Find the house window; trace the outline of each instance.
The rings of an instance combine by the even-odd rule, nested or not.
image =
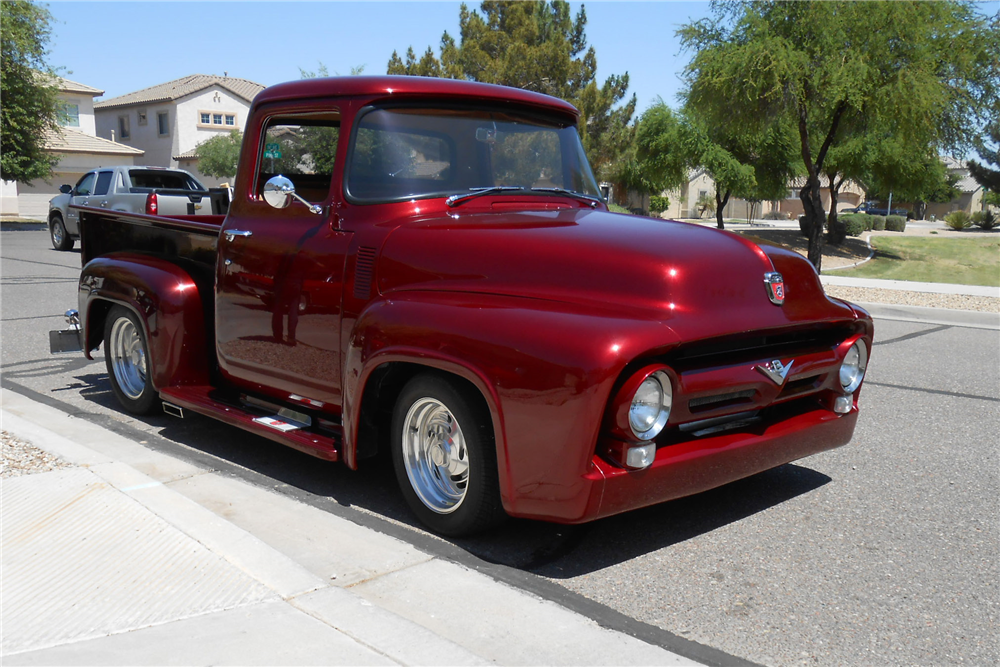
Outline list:
[[[169,136],[170,131],[169,126],[169,112],[158,112],[157,116],[158,134],[160,137]]]
[[[139,126],[143,126],[147,125],[147,109],[139,109],[137,112],[137,123]]]
[[[59,120],[61,126],[66,127],[80,127],[79,116],[79,107],[77,104],[67,103],[63,103]]]
[[[203,128],[212,129],[235,129],[237,126],[237,114],[232,112],[198,111],[199,121],[198,126]]]
[[[118,117],[119,135],[120,139],[130,139],[130,120],[128,115],[123,115]]]

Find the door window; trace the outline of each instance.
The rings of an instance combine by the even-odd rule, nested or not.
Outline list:
[[[90,172],[80,179],[74,189],[74,194],[77,196],[88,196],[92,194],[92,192],[96,178],[96,173]]]
[[[297,194],[313,204],[328,200],[339,138],[340,117],[338,112],[326,112],[292,117],[278,117],[270,120],[265,131],[259,159],[256,193],[259,197],[267,180],[275,175],[283,175],[294,183]]]
[[[109,170],[110,171],[102,171],[98,173],[96,184],[93,194],[97,196],[102,196],[108,194],[113,174],[113,172]]]

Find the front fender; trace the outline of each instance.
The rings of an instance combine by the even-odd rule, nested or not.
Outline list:
[[[620,315],[587,312],[576,306],[541,300],[501,296],[436,292],[404,292],[371,303],[357,319],[351,331],[345,357],[344,408],[345,457],[350,466],[355,456],[359,422],[366,381],[379,366],[399,360],[460,375],[478,388],[489,407],[493,420],[502,501],[508,514],[575,520],[585,513],[587,498],[584,476],[599,474],[592,465],[602,420],[613,385],[633,359],[661,352],[676,343],[676,338],[663,323],[647,320],[623,320]]]
[[[104,319],[111,304],[119,304],[129,308],[138,316],[144,328],[149,348],[149,372],[153,386],[158,390],[165,387],[189,384],[208,384],[210,362],[206,342],[206,329],[202,298],[195,282],[187,272],[170,261],[140,254],[121,252],[102,256],[90,261],[82,270],[79,286],[79,309],[86,357],[92,359],[91,353],[103,339]]]

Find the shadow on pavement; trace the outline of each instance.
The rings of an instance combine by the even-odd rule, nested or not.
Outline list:
[[[480,559],[554,579],[571,578],[606,568],[715,530],[812,491],[831,481],[830,477],[796,464],[788,464],[692,497],[675,500],[582,525],[569,526],[529,520],[512,519],[488,534],[462,539],[444,540]],[[181,420],[162,413],[141,419],[165,439],[232,464],[236,469],[222,472],[247,477],[240,469],[250,471],[249,480],[326,510],[333,504],[380,516],[417,533],[427,534],[410,513],[399,491],[389,461],[378,459],[365,460],[357,472],[338,464],[324,461],[195,413]],[[79,375],[73,387],[84,399],[115,412],[121,412],[104,374]]]

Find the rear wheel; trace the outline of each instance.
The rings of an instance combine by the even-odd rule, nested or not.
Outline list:
[[[51,218],[49,222],[51,243],[56,250],[61,251],[67,251],[72,249],[74,245],[74,241],[67,231],[61,214],[54,214]]]
[[[114,394],[125,409],[134,414],[150,414],[156,410],[158,396],[150,381],[148,348],[142,326],[135,314],[124,306],[115,306],[110,312],[105,322],[104,341],[106,365]]]
[[[488,412],[476,402],[469,400],[454,382],[438,375],[424,374],[414,378],[405,386],[396,403],[392,424],[393,433],[392,452],[397,481],[408,504],[417,517],[434,532],[452,536],[466,535],[481,531],[497,523],[505,516],[500,502],[496,455],[491,421]]]

